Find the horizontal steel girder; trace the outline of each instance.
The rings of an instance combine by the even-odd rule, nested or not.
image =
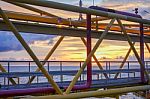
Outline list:
[[[140,23],[146,24],[150,24],[150,20],[138,18],[133,17],[119,14],[114,13],[105,11],[96,10],[88,8],[75,6],[73,5],[65,4],[52,1],[44,0],[2,0],[5,1],[10,1],[15,2],[28,4],[40,6],[45,7],[57,9],[69,11],[74,12],[88,14],[100,16],[110,18],[115,18],[128,21]]]
[[[58,18],[54,17],[48,17],[36,15],[24,13],[21,13],[9,11],[4,10],[6,11],[4,11],[10,19],[14,19],[20,21],[18,20],[27,21],[37,22],[49,24],[60,25],[71,26],[78,27],[82,27],[86,28],[86,20],[82,21],[72,21],[74,20],[69,21],[68,19],[61,19],[61,22],[58,22]],[[131,26],[133,25],[131,24],[129,29],[127,26],[126,31],[129,33],[134,33],[139,34],[139,30],[132,29],[131,27],[135,27],[133,26],[135,25]],[[102,24],[98,24],[98,29],[102,30],[106,30],[105,29],[108,24],[106,24],[100,23]],[[121,31],[120,27],[119,27],[115,25],[116,26],[112,26],[111,31],[115,31],[119,32]],[[92,26],[91,26],[93,30],[96,26],[96,24],[94,23],[92,23]],[[146,34],[150,34],[148,30],[147,29]]]
[[[49,25],[41,24],[34,23],[18,22],[13,22],[14,26],[15,25],[19,32],[30,33],[40,34],[55,35],[67,36],[76,37],[86,37],[86,30],[84,29],[66,28],[62,27],[58,27]],[[111,32],[109,32],[107,36],[106,35],[105,39],[112,40],[126,41],[126,39],[123,34],[119,33]],[[2,21],[0,21],[0,31],[10,31],[7,27],[5,23]],[[102,31],[92,31],[91,36],[92,38],[96,38],[100,37],[100,36],[102,33]],[[138,35],[129,34],[129,35],[132,39],[132,41],[136,42],[140,42],[138,41],[140,40]],[[145,42],[150,43],[150,36],[145,36],[144,39]]]

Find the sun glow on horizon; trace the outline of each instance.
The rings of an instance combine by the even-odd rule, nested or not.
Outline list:
[[[63,41],[62,41],[58,47],[52,55],[50,59],[51,60],[60,60],[65,61],[63,60],[70,61],[77,61],[75,60],[83,61],[85,60],[87,56],[86,52],[86,48],[84,44],[83,43],[80,38],[74,37],[65,37]],[[129,48],[130,48],[127,42],[123,41],[112,41],[104,40],[95,53],[95,55],[99,61],[106,60],[123,60]],[[55,36],[52,41],[54,42],[52,43],[48,43],[50,42],[49,40],[41,41],[36,41],[31,44],[30,45],[30,46],[38,57],[39,57],[40,61],[41,59],[42,61],[47,54],[52,48],[56,42],[58,40],[59,36]],[[27,54],[25,50],[21,50],[23,51],[16,51],[16,52],[11,54],[10,52],[0,53],[1,57],[2,55],[3,57],[4,58],[0,57],[2,59],[6,59],[6,57],[4,57],[4,54],[11,59],[22,60],[31,60],[31,59],[28,54]],[[132,51],[128,59],[131,60],[137,58],[133,58],[134,56],[134,55]],[[149,54],[146,48],[145,51],[145,57],[148,58],[149,58]],[[97,40],[98,39],[92,39],[92,46],[94,46]],[[135,44],[137,45],[135,46],[138,52],[139,52],[139,44]],[[94,61],[93,58],[92,60]],[[20,54],[21,53],[23,54]]]

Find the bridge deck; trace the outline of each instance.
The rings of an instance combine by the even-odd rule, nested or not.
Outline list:
[[[140,67],[137,61],[127,61],[122,69],[121,68],[120,70],[118,65],[122,63],[121,61],[100,61],[100,62],[102,65],[103,66],[101,70],[97,67],[95,63],[93,61],[92,72],[92,88],[102,88],[109,87],[118,86],[118,87],[126,85],[127,86],[140,84],[141,82],[140,71],[141,73]],[[0,82],[1,86],[0,90],[20,89],[28,88],[47,87],[51,87],[51,84],[49,84],[46,78],[41,72],[35,72],[36,68],[37,68],[34,62],[35,61],[0,61],[1,64],[3,65],[7,72],[0,72]],[[82,61],[47,61],[45,68],[53,78],[55,82],[59,85],[60,88],[63,88],[69,85],[73,78],[81,67]],[[76,85],[84,85],[86,84],[87,76],[87,70],[85,69],[82,73],[77,82]],[[150,61],[145,61],[145,66],[147,71],[149,72],[150,70]],[[17,84],[16,85],[12,85],[11,83],[12,82],[7,79],[11,78],[14,79]],[[32,78],[30,77],[35,76],[35,78],[31,84],[27,84],[27,82]],[[114,78],[118,72],[119,73],[120,73],[117,78],[118,79]],[[103,74],[105,73],[106,75]],[[107,75],[108,77],[105,76]]]
[[[129,77],[131,78],[127,78],[111,79],[107,79],[109,80],[104,79],[98,80],[94,80],[93,79],[92,84],[91,88],[104,88],[116,86],[130,85],[133,84],[140,84],[141,82],[140,77]],[[5,90],[8,89],[19,89],[30,88],[45,87],[51,87],[51,86],[50,84],[46,82],[47,83],[34,83],[30,85],[26,84],[20,84],[15,86],[11,85],[7,86],[9,85],[4,85],[0,88]],[[65,81],[63,82],[57,82],[58,85],[62,88],[69,85],[70,83],[70,81]],[[79,81],[75,84],[80,85],[82,85],[86,83],[86,81]]]
[[[92,86],[90,87],[95,88],[95,87],[97,88],[101,88],[115,86],[127,85],[134,84],[139,84],[141,82],[140,77],[135,76],[135,73],[141,72],[140,71],[140,69],[115,69],[113,70],[93,70],[92,73],[93,77],[95,74],[97,77],[97,78],[92,80]],[[50,87],[51,85],[47,82],[37,82],[39,83],[35,82],[37,83],[27,84],[19,84],[15,85],[15,86],[10,84],[8,85],[6,84],[2,85],[1,89],[18,89],[27,88],[44,87]],[[43,77],[43,74],[40,72],[11,72],[9,73],[0,73],[0,77],[9,78],[14,78],[25,77],[29,77],[34,76]],[[62,76],[60,75],[66,76],[64,75],[68,76],[72,76],[73,77],[77,72],[77,70],[71,70],[69,71],[49,71],[50,74],[54,76]],[[62,81],[56,81],[61,88],[66,87],[64,86],[68,86],[71,81],[66,81],[60,80]],[[118,72],[120,73],[124,73],[128,74],[128,76],[126,77],[119,77],[116,79],[115,79],[109,75],[112,75],[118,73]],[[86,83],[86,80],[82,79],[82,81],[80,78],[76,84],[78,85],[82,85]],[[103,74],[104,73],[108,74],[109,78],[109,79],[102,78],[98,77]],[[86,74],[87,71],[84,71],[81,76]],[[131,74],[131,72],[134,76],[132,77],[130,77],[129,74]],[[149,71],[150,69],[146,69]]]

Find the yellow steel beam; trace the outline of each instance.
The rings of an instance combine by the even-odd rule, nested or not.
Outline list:
[[[112,19],[110,23],[108,25],[106,29],[99,38],[99,39],[95,45],[92,50],[87,57],[87,58],[81,67],[80,70],[79,69],[77,73],[70,84],[66,90],[65,94],[71,93],[70,92],[77,81],[81,74],[85,68],[90,59],[93,55],[101,43],[108,32],[115,20],[116,19]]]
[[[86,25],[86,21],[85,20],[81,21],[75,21],[61,18],[55,17],[42,16],[38,15],[31,14],[25,13],[21,13],[10,11],[5,11],[7,10],[4,11],[10,19],[14,19],[18,20],[29,21],[38,22],[51,24],[62,25],[67,25],[67,26],[71,25],[77,27],[85,27]],[[95,26],[96,25],[91,26],[94,28]]]
[[[131,46],[127,53],[120,66],[119,69],[122,69],[130,53],[132,49]],[[118,74],[117,72],[114,78],[117,79],[117,78],[120,73],[119,71]],[[135,43],[135,41],[133,44],[134,47]]]
[[[52,17],[60,18],[60,17],[57,16],[50,13],[36,8],[28,5],[26,4],[14,2],[2,0],[11,4],[13,4],[17,6],[22,7],[29,10],[39,13],[42,15],[44,15]],[[109,18],[101,17],[103,18],[100,17],[98,18],[92,18],[93,21],[98,20],[107,19]],[[62,20],[64,23],[64,21],[68,23],[70,23],[75,22],[73,21],[69,22],[69,20],[62,18],[61,17],[61,22]],[[85,20],[80,21],[85,23],[87,21]],[[70,24],[68,24],[68,25],[69,25]]]
[[[31,57],[35,62],[41,71],[47,79],[48,81],[56,91],[57,93],[62,94],[62,92],[58,85],[57,85],[49,74],[40,62],[39,60],[34,53],[30,48],[28,45],[19,33],[18,31],[12,23],[7,16],[2,10],[0,7],[0,13],[3,19],[8,26],[9,29],[10,27],[10,29],[14,34],[18,40],[19,40],[22,45],[26,50]]]
[[[121,27],[115,26],[114,26],[109,30],[113,31],[122,32],[120,28]],[[139,31],[131,28],[132,29],[127,29],[125,30],[129,33],[134,33],[139,34]],[[104,30],[105,29],[107,25],[100,25],[99,24],[98,29]],[[93,28],[95,25],[94,23],[94,25]],[[148,34],[148,33],[147,32],[147,34]]]
[[[3,72],[7,72],[4,67],[0,64],[0,70]]]
[[[31,10],[35,12],[40,13],[42,15],[46,15],[52,17],[59,17],[57,16],[42,10],[36,8],[32,6],[26,4],[14,2],[8,1],[6,1],[5,0],[3,1],[17,6],[30,10]]]
[[[134,92],[143,91],[150,90],[150,85],[142,85],[140,86],[127,87],[121,88],[111,89],[105,90],[101,90],[93,91],[83,92],[73,93],[65,95],[53,95],[43,96],[27,97],[23,99],[79,99],[86,98],[86,99],[90,97],[106,97],[114,95],[122,94],[130,92]]]
[[[52,17],[58,17],[58,16],[55,15],[48,12],[42,10],[34,7],[32,6],[30,6],[26,4],[15,2],[3,0],[3,1],[7,2],[11,4],[13,4],[17,6],[22,7],[29,10],[39,13],[42,15],[44,15]],[[110,18],[102,17],[98,17],[96,18],[92,18],[91,21],[94,21],[92,22],[99,20],[97,21],[107,20]],[[69,20],[62,18],[61,19],[65,21],[69,21]],[[86,20],[84,19],[80,22],[86,22]],[[59,17],[59,18],[60,18],[61,17]]]
[[[103,70],[103,67],[102,66],[94,54],[92,55],[94,56],[92,56],[98,66],[100,70]],[[86,41],[82,36],[81,39],[86,47],[87,43]],[[108,79],[109,78],[107,74],[108,73],[103,73],[106,79]]]
[[[14,2],[8,1],[2,0],[11,4],[13,4],[17,6],[22,7],[29,10],[39,13],[42,15],[46,15],[47,16],[61,18],[57,16],[48,12],[38,9],[32,6],[30,6],[26,4]],[[104,17],[97,17],[95,18],[91,18],[92,23],[93,22],[95,21],[98,22],[96,21],[108,20],[108,18]],[[64,21],[65,21],[69,23],[70,23],[74,22],[75,21],[70,20],[72,22],[69,22],[69,20],[63,18],[60,19]],[[81,22],[80,20],[81,23],[85,23],[86,21],[84,18]],[[76,20],[75,23],[76,22],[77,22]],[[68,23],[68,25],[69,25],[69,24]]]
[[[57,17],[49,17],[36,15],[24,13],[20,13],[9,11],[5,11],[5,12],[10,19],[22,20],[27,21],[39,22],[44,23],[59,25],[64,25],[68,26],[71,25],[77,27],[86,27],[86,21],[70,21],[66,19],[61,19],[61,22],[60,20],[59,22],[60,19]],[[101,24],[98,24],[98,29],[105,30],[105,29],[107,25],[108,24],[103,23],[99,23]],[[131,28],[132,29],[127,29],[125,30],[129,33],[135,33],[139,34],[139,31]],[[116,31],[121,32],[121,29],[116,25],[112,27],[111,30],[112,31]],[[92,23],[92,26],[91,26],[94,30],[97,25],[96,23]],[[144,33],[146,34],[150,34],[150,32],[146,32],[148,33]],[[130,27],[132,27],[131,24]]]
[[[125,28],[122,23],[118,18],[117,20],[118,24],[119,24],[121,29],[122,29],[123,32],[126,37],[129,44],[137,59],[141,67],[145,68],[144,63],[143,65],[142,61],[139,56],[135,48],[132,43],[131,39],[128,35],[125,29]],[[147,70],[144,71],[145,74],[148,78],[149,84],[150,82],[150,78],[149,74]]]
[[[109,18],[98,16],[95,18],[91,18],[91,22],[98,21],[110,20],[109,19]],[[83,20],[84,20],[84,19],[83,18]],[[85,19],[85,21],[86,21],[86,20]]]
[[[16,2],[29,4],[39,6],[51,8],[62,10],[64,10],[74,12],[86,14],[101,16],[111,18],[111,19],[114,18],[118,18],[124,20],[133,22],[146,24],[150,24],[150,20],[145,19],[137,18],[131,16],[123,15],[111,12],[97,10],[83,7],[80,7],[72,5],[60,3],[52,1],[46,0],[11,0],[13,2]],[[6,0],[6,1],[10,1],[10,0]]]
[[[0,70],[5,73],[7,72],[5,68],[0,64]],[[8,78],[9,81],[10,79],[10,82],[14,85],[16,85],[16,83],[12,78]]]
[[[40,13],[42,15],[44,15],[52,17],[59,17],[55,15],[50,13],[36,8],[32,6],[30,6],[26,4],[14,2],[8,1],[3,0],[3,1],[13,4],[17,6],[22,7],[26,9],[31,10],[35,12]],[[110,18],[102,17],[98,17],[96,18],[92,18],[91,21],[98,21],[96,20],[100,21],[104,20],[108,20]],[[69,21],[67,19],[64,20]],[[86,21],[85,19],[82,20]],[[84,21],[80,21],[82,22]],[[63,19],[63,18],[62,17],[62,19]]]
[[[53,47],[49,52],[45,58],[43,63],[42,61],[42,65],[44,66],[46,62],[51,56],[54,52],[61,42],[63,40],[64,36],[61,36],[58,40]],[[30,80],[29,79],[28,84],[32,83],[32,82],[36,76],[32,76]],[[38,67],[35,72],[41,71],[40,70]]]
[[[146,46],[150,54],[150,48],[148,44],[149,43],[145,43]]]
[[[58,23],[58,17],[50,17],[36,15],[27,13],[21,13],[10,11],[5,10],[5,12],[9,18],[20,20],[35,21],[39,22],[43,22],[53,24],[54,23]],[[79,27],[82,26],[84,26],[85,28],[86,22],[85,18],[83,21],[73,21],[71,20],[72,25],[77,26],[79,25]],[[65,25],[69,25],[69,23],[70,23],[68,19],[64,19],[62,18],[61,22]],[[139,25],[137,24],[124,24],[125,26],[130,27],[139,27]],[[104,26],[105,26],[105,27],[109,24],[107,23],[100,23],[97,25]],[[102,18],[97,17],[97,21],[102,21],[100,19]],[[50,21],[45,21],[43,20],[48,20],[48,19],[47,19],[48,17]],[[119,26],[116,24],[114,24],[114,26]],[[147,24],[145,27],[149,27]],[[44,14],[47,15],[48,16],[48,14]],[[54,20],[51,20],[50,19],[52,19]],[[41,11],[43,11],[42,9]],[[81,24],[83,25],[80,25]]]
[[[60,23],[59,18],[55,17],[42,16],[33,14],[26,13],[22,13],[10,11],[6,11],[5,9],[4,13],[5,12],[7,16],[11,19],[21,20],[28,21],[38,22],[52,24],[58,24],[69,25],[70,24],[69,21],[61,20],[61,21]],[[71,23],[74,25],[74,22]]]

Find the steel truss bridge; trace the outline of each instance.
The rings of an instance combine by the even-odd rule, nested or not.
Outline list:
[[[54,95],[31,97],[35,99],[42,98],[54,98],[58,99],[59,98],[63,99],[91,97],[99,97],[108,96],[114,94],[119,94],[127,92],[141,91],[150,90],[149,79],[149,61],[144,61],[144,47],[145,45],[150,53],[150,49],[148,44],[150,41],[150,20],[144,19],[139,15],[129,13],[110,9],[103,8],[95,6],[90,6],[89,8],[79,7],[71,5],[59,3],[51,1],[41,0],[1,0],[3,1],[32,11],[40,14],[41,15],[18,12],[8,11],[0,9],[0,31],[11,31],[22,45],[34,61],[19,61],[19,63],[28,63],[29,71],[25,72],[12,72],[8,69],[11,67],[10,63],[18,63],[18,61],[1,61],[0,70],[1,70],[0,77],[3,78],[4,82],[1,86],[0,97],[9,97],[21,95],[46,94],[58,94]],[[63,40],[66,36],[76,37],[80,37],[87,49],[87,57],[85,61],[81,62],[77,61],[80,63],[78,70],[70,70],[68,71],[62,70],[62,63],[65,61],[54,61],[56,62],[61,63],[59,71],[51,71],[45,68],[44,65],[53,62],[48,60],[52,55],[59,45]],[[130,47],[122,62],[116,62],[119,63],[119,68],[115,69],[111,69],[111,64],[114,63],[109,61],[105,62],[99,61],[94,54],[97,49],[100,45],[104,39],[113,40],[123,41],[127,41]],[[59,39],[50,51],[42,62],[37,57],[29,46],[22,37],[19,33],[30,33],[52,35],[58,35],[61,37]],[[73,20],[69,18],[62,18],[56,15],[42,10],[30,5],[32,5],[50,8],[85,14],[87,19],[77,20]],[[136,66],[137,68],[131,68],[131,63],[127,59],[132,50],[137,59]],[[37,76],[44,76],[48,82],[40,82],[32,83]],[[113,88],[114,86],[123,88],[110,89],[101,91],[89,91],[98,88]],[[24,84],[20,84],[20,77],[28,77],[29,81]],[[138,53],[134,46],[136,42],[140,42],[140,53]],[[38,68],[34,71],[30,71],[31,62],[34,63]],[[99,39],[98,40],[93,48],[91,46],[91,38]],[[95,63],[99,69],[93,70],[91,58],[93,58]],[[68,81],[63,80],[63,76],[72,76],[72,79]],[[55,82],[53,76],[60,76],[60,81]],[[87,92],[80,92],[74,93],[78,90],[82,91],[86,89]],[[121,76],[124,72],[128,77]],[[134,74],[138,73],[137,78]],[[102,63],[105,63],[105,69]],[[125,86],[131,86],[129,87],[123,87]],[[86,66],[88,68],[85,70]],[[7,65],[2,64],[6,63]],[[49,65],[46,66],[49,68]]]

